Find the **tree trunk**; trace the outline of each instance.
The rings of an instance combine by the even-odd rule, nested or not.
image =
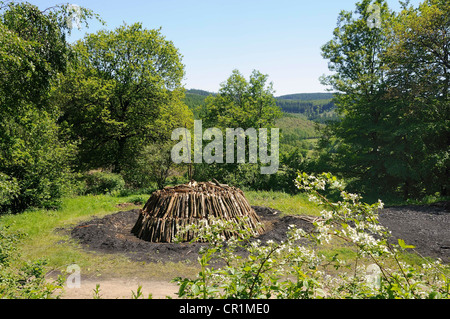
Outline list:
[[[409,198],[410,188],[410,181],[408,180],[406,180],[404,184],[403,191],[403,196],[404,200],[407,200]]]
[[[125,147],[126,143],[126,139],[122,137],[117,140],[117,150],[116,157],[114,162],[113,173],[115,173],[120,174],[120,173],[122,169],[122,164],[124,160]]]

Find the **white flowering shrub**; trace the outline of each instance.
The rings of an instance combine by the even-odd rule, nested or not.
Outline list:
[[[268,241],[264,243],[252,237],[252,232],[244,226],[244,221],[239,226],[235,222],[212,219],[199,226],[193,225],[182,231],[192,231],[198,235],[196,239],[207,243],[200,251],[198,258],[201,270],[195,279],[177,277],[173,281],[179,284],[178,296],[182,298],[242,298],[246,299],[277,298],[287,299],[294,298],[401,298],[405,299],[450,298],[449,267],[438,260],[432,262],[425,260],[423,266],[409,265],[401,261],[401,254],[404,250],[413,248],[400,239],[395,245],[390,242],[390,231],[378,222],[378,209],[384,207],[382,202],[371,205],[362,202],[360,195],[346,192],[344,183],[328,173],[317,176],[300,173],[295,181],[297,187],[309,193],[310,199],[323,206],[322,216],[314,222],[314,231],[307,232],[292,225],[287,230],[287,240],[280,242]],[[328,257],[320,252],[323,245],[332,246],[337,241],[353,247],[356,253],[356,258],[349,260],[340,260],[338,254]],[[331,189],[339,192],[341,200],[332,202],[325,194]],[[226,241],[222,234],[227,231],[240,233],[234,239]]]

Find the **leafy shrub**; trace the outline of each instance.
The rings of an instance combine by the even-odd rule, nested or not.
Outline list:
[[[390,243],[390,232],[378,223],[377,209],[383,206],[381,201],[372,205],[360,202],[360,195],[346,192],[342,181],[327,173],[317,177],[302,173],[296,180],[296,186],[309,194],[310,200],[315,201],[324,207],[321,218],[316,219],[314,232],[307,232],[292,225],[287,232],[287,240],[279,242],[269,241],[263,243],[256,239],[252,239],[252,233],[248,230],[241,230],[238,237],[226,242],[222,235],[223,231],[238,231],[233,221],[211,220],[208,227],[189,226],[183,231],[194,231],[197,237],[193,240],[201,240],[209,244],[200,251],[199,261],[201,270],[195,279],[177,277],[173,280],[179,284],[178,296],[184,298],[303,298],[374,298],[378,299],[397,298],[405,299],[450,298],[450,280],[448,276],[450,269],[439,260],[432,262],[426,260],[422,266],[411,266],[401,261],[401,253],[411,247],[402,240],[397,241],[399,245]],[[356,250],[356,258],[346,261],[338,259],[339,255],[330,256],[320,252],[319,248],[333,240],[345,242]],[[341,200],[333,201],[326,197],[328,189],[340,190]],[[305,238],[312,245],[304,245]],[[211,265],[225,265],[216,269]],[[339,270],[338,275],[330,270]]]
[[[0,208],[9,206],[15,197],[17,197],[19,192],[19,186],[16,179],[15,178],[11,178],[7,175],[2,173],[0,173]]]
[[[172,141],[165,141],[144,146],[140,151],[135,154],[134,162],[131,162],[123,166],[122,171],[124,177],[128,185],[137,188],[147,188],[155,184],[156,184],[159,190],[166,186],[168,178],[177,174],[177,169],[180,165],[175,164],[172,160],[171,155],[171,151],[174,144]]]
[[[0,147],[2,151],[0,155],[0,199],[3,211],[10,211],[14,213],[21,212],[31,207],[57,208],[60,203],[60,198],[67,192],[72,176],[70,162],[72,157],[75,153],[75,145],[62,141],[60,137],[60,129],[54,122],[54,115],[41,111],[30,111],[20,118],[11,118],[5,117],[1,119],[0,128]]]
[[[47,281],[45,278],[46,271],[45,270],[46,261],[42,258],[31,262],[27,262],[22,266],[17,269],[17,261],[18,257],[16,245],[19,240],[26,234],[18,233],[10,233],[4,228],[0,227],[0,299],[6,298],[11,299],[39,299],[58,298],[59,294],[55,294],[56,290],[62,288],[63,278],[59,277],[56,281]]]
[[[114,192],[119,192],[125,188],[125,182],[122,176],[118,174],[106,172],[99,171],[91,172],[86,174],[84,178],[86,185],[86,194],[104,194]]]

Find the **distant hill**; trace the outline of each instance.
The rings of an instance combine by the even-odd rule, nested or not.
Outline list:
[[[186,94],[190,94],[204,96],[215,95],[216,93],[211,92],[203,90],[197,89],[188,89],[190,90],[186,90]]]
[[[280,129],[281,137],[280,142],[284,151],[293,147],[311,150],[320,134],[316,130],[317,125],[321,126],[323,124],[317,124],[331,119],[335,116],[334,111],[334,105],[331,100],[332,95],[327,93],[301,93],[282,96],[276,98],[276,104],[283,110],[284,115],[276,121],[275,126]],[[197,89],[191,89],[185,91],[185,103],[194,113],[196,119],[200,118],[198,112],[201,107],[205,105],[205,99],[210,95],[215,95],[215,93]]]
[[[307,119],[302,114],[284,113],[283,117],[276,120],[275,127],[280,128],[280,150],[287,151],[296,148],[307,150],[312,150],[316,144],[321,134],[316,128],[323,127],[323,124],[317,123]]]
[[[324,122],[328,120],[336,120],[338,115],[334,112],[335,106],[332,101],[333,93],[298,93],[296,94],[292,94],[276,97],[276,103],[283,112],[287,113],[303,115],[306,119],[318,122]],[[184,101],[189,108],[194,111],[194,115],[197,119],[199,108],[205,105],[205,100],[208,95],[216,95],[217,93],[207,91],[199,89],[190,89],[185,91],[185,97]]]
[[[196,119],[199,117],[198,112],[201,107],[205,105],[205,99],[210,95],[214,95],[217,93],[209,92],[204,90],[194,89],[188,89],[190,90],[186,90],[185,95],[184,102],[193,112]]]
[[[276,99],[281,100],[299,100],[303,101],[324,100],[328,100],[333,98],[333,93],[298,93],[296,94],[292,94],[284,95],[277,97],[276,98]]]
[[[304,115],[308,119],[317,122],[323,122],[338,119],[337,114],[335,112],[335,106],[332,100],[334,94],[330,93],[298,93],[296,94],[292,94],[280,96],[276,98],[277,105],[286,113],[292,113]]]

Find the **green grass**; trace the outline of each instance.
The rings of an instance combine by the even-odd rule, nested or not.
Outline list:
[[[132,195],[123,197],[107,195],[97,195],[95,196],[83,196],[64,198],[61,210],[31,210],[15,215],[0,215],[0,226],[9,226],[9,231],[22,233],[26,236],[19,242],[20,261],[25,261],[43,258],[47,260],[49,269],[55,273],[64,272],[68,265],[75,263],[81,267],[83,275],[96,277],[127,276],[163,279],[169,280],[178,275],[179,271],[193,273],[197,270],[196,266],[184,263],[172,264],[168,267],[162,267],[157,263],[141,263],[133,262],[121,254],[104,254],[86,251],[74,240],[70,236],[69,232],[72,227],[83,221],[111,214],[121,210],[117,205],[123,203],[134,203],[138,199],[148,199],[148,195]],[[130,205],[125,209],[140,208],[140,206]]]
[[[307,119],[302,115],[298,114],[294,114],[284,113],[283,117],[276,120],[275,127],[279,128],[282,135],[291,135],[296,137],[300,139],[311,138],[317,138],[319,134],[316,129],[316,123]]]
[[[245,194],[251,205],[260,206],[265,206],[270,207],[276,209],[280,211],[284,214],[293,215],[306,215],[319,216],[322,209],[315,204],[309,201],[308,196],[304,194],[300,194],[292,195],[282,192],[268,191],[246,191]]]
[[[54,231],[57,228],[63,228],[71,225],[75,225],[80,222],[91,218],[95,216],[100,217],[118,210],[117,204],[128,202],[136,196],[120,197],[116,197],[108,195],[89,195],[87,196],[82,196],[67,198],[63,200],[62,208],[58,210],[44,210],[46,209],[31,210],[15,215],[4,215],[0,217],[1,224],[5,224],[10,226],[11,230],[25,232],[29,238],[38,239],[42,237],[55,236]]]

